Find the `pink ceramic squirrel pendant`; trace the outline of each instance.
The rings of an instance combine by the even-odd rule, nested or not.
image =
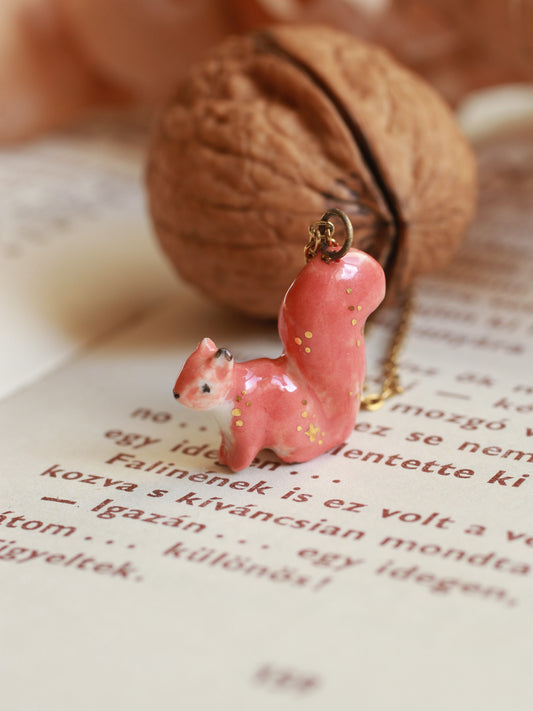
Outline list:
[[[345,440],[352,432],[359,408],[365,373],[365,351],[363,329],[367,317],[381,302],[385,293],[385,278],[381,266],[370,256],[360,250],[350,250],[339,260],[326,262],[317,255],[306,264],[287,292],[279,312],[278,329],[285,352],[276,359],[263,358],[237,363],[226,348],[218,348],[210,338],[204,338],[186,362],[175,384],[174,395],[185,406],[199,410],[212,410],[221,431],[222,439],[218,461],[236,471],[246,468],[262,448],[272,449],[284,462],[302,462],[313,458]]]

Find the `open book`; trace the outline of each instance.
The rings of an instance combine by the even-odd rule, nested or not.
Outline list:
[[[174,402],[170,390],[183,362],[204,335],[232,349],[238,360],[280,353],[275,328],[226,313],[177,281],[156,247],[145,216],[141,186],[142,148],[92,133],[66,135],[0,154],[0,248],[2,337],[0,380],[0,696],[3,708],[27,710],[178,709],[469,709],[531,711],[533,696],[530,680],[533,573],[533,129],[493,133],[478,144],[481,180],[480,212],[459,255],[445,271],[419,281],[414,318],[400,363],[405,392],[375,412],[362,412],[351,438],[328,453],[306,464],[284,465],[264,450],[249,469],[234,475],[216,463],[220,434],[207,415],[186,410]],[[384,310],[376,319],[367,340],[369,386],[374,388],[394,318]]]

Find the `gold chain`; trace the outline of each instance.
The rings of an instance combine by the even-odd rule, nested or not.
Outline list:
[[[412,290],[408,290],[405,295],[401,307],[401,314],[392,338],[392,340],[383,369],[383,382],[379,393],[374,393],[364,396],[361,401],[361,408],[372,411],[377,410],[383,406],[385,400],[396,394],[400,394],[404,391],[399,381],[398,366],[399,354],[405,339],[408,330],[413,309],[413,297]]]
[[[305,248],[305,252],[306,260],[309,261],[320,252],[323,260],[327,262],[338,261],[348,252],[352,245],[353,239],[353,227],[348,215],[338,208],[333,207],[327,210],[318,222],[313,223],[309,227],[309,240]],[[341,219],[345,230],[345,240],[343,245],[339,249],[337,243],[333,237],[335,230],[335,225],[328,219],[335,216]]]
[[[321,220],[314,223],[309,226],[309,240],[305,248],[305,257],[308,262],[321,251],[331,247],[338,246],[333,236],[335,229],[334,224],[329,221]]]

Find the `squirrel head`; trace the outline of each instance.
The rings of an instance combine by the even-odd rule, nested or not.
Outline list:
[[[218,348],[210,338],[204,338],[194,352],[190,355],[176,381],[173,391],[174,397],[187,407],[198,410],[207,410],[215,407],[223,402],[231,387],[233,367],[234,363],[232,354],[225,348]]]

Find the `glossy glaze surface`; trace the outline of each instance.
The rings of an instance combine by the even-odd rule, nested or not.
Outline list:
[[[211,410],[215,416],[223,436],[218,461],[236,471],[246,468],[262,448],[271,449],[285,462],[302,462],[313,458],[340,443],[351,433],[358,413],[365,374],[364,324],[368,316],[381,302],[385,293],[385,279],[382,268],[373,258],[358,250],[351,250],[342,260],[326,263],[318,256],[307,263],[288,290],[279,313],[278,326],[283,348],[283,354],[275,359],[261,358],[237,364],[227,349],[219,349],[210,338],[204,338],[185,364],[174,386],[174,396],[185,406],[199,410]]]

